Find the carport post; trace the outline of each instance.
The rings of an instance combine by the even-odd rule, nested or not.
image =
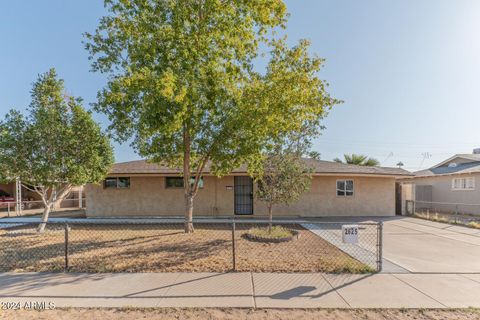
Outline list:
[[[79,207],[80,209],[83,208],[83,187],[82,185],[79,189],[78,195],[79,197]]]
[[[17,216],[21,216],[22,212],[22,190],[21,183],[19,178],[16,178],[15,182],[15,186],[16,190],[15,191],[15,203],[16,203],[15,207],[15,211]]]
[[[384,222],[380,221],[377,226],[377,271],[380,272],[382,271],[383,259],[383,223]]]

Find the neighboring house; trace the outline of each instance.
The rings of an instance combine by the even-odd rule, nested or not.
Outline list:
[[[74,186],[70,191],[63,199],[59,199],[54,205],[55,208],[67,208],[78,207],[80,206],[85,207],[85,196],[82,186]],[[24,203],[23,208],[26,209],[40,208],[43,207],[43,203],[41,201],[41,197],[36,193],[29,190],[22,186],[21,195],[21,199]],[[0,184],[0,193],[4,192],[10,195],[14,199],[10,201],[15,203],[16,199],[16,190],[15,183],[9,183],[7,184]],[[82,196],[82,201],[78,201],[80,196]]]
[[[416,208],[430,208],[439,211],[451,212],[456,211],[463,213],[480,213],[480,186],[475,185],[480,183],[480,150],[476,149],[473,154],[457,154],[450,158],[431,168],[422,171],[414,172],[413,182],[415,186],[415,192]]]
[[[9,194],[10,195],[14,196],[15,192],[15,183],[7,184],[1,184],[0,182],[0,190]]]
[[[396,168],[368,167],[344,164],[333,162],[305,159],[314,170],[314,174],[310,191],[303,194],[300,200],[288,206],[282,205],[274,207],[274,214],[280,216],[395,216],[395,182],[397,178],[411,176],[409,172]],[[184,216],[184,206],[183,180],[180,175],[181,171],[140,160],[116,164],[102,185],[87,184],[85,188],[87,199],[87,217],[133,216]],[[248,175],[245,167],[238,168],[229,175],[219,178],[211,174],[207,166],[202,183],[194,202],[194,214],[198,216],[265,215],[267,211],[265,205],[254,198],[254,184]]]

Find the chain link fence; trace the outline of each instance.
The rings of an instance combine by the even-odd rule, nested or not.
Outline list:
[[[407,200],[406,206],[408,215],[429,220],[441,222],[465,225],[480,228],[480,204],[457,203],[426,201],[419,201]]]
[[[43,233],[37,233],[38,223],[12,222],[4,222],[0,220],[0,271],[38,271],[103,272],[225,272],[229,271],[363,273],[381,271],[382,263],[382,223],[359,223],[352,226],[357,229],[356,241],[344,242],[342,227],[347,224],[310,221],[274,221],[274,225],[288,231],[289,237],[273,242],[267,242],[263,239],[249,236],[252,230],[266,230],[269,224],[264,221],[246,221],[222,220],[194,221],[195,233],[185,234],[183,220],[170,220],[151,222],[152,221],[128,223],[119,221],[91,222],[48,223]]]

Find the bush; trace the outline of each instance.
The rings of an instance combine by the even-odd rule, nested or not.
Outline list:
[[[270,242],[281,241],[287,241],[291,240],[295,237],[298,236],[298,232],[293,230],[288,229],[280,226],[272,226],[271,230],[268,229],[268,227],[255,227],[250,229],[245,236],[251,240],[264,241]]]
[[[480,229],[480,222],[478,222],[472,221],[468,223],[468,226],[473,228]]]
[[[285,238],[293,236],[293,235],[292,231],[280,226],[272,226],[271,231],[268,230],[268,227],[262,228],[254,227],[256,228],[251,228],[248,232],[249,234],[260,237],[267,238],[277,239],[280,238]]]

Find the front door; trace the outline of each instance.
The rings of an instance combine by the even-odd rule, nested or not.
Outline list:
[[[238,215],[253,215],[253,182],[251,177],[245,176],[234,176],[234,213]]]

